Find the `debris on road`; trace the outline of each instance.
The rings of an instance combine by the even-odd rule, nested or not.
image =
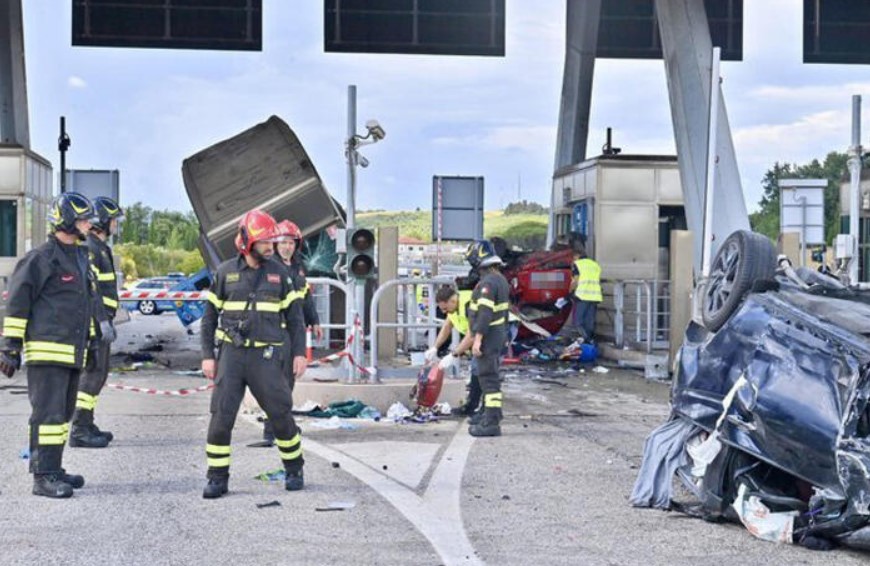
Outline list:
[[[263,503],[257,503],[256,506],[259,509],[271,507],[277,507],[282,506],[280,502],[276,500],[274,500],[269,502]]]
[[[352,509],[356,506],[355,502],[345,501],[336,501],[328,503],[326,507],[319,507],[315,508],[315,511],[325,512],[332,511],[342,511]]]

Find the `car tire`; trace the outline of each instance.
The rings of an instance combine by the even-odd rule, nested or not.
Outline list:
[[[704,290],[701,312],[704,325],[707,329],[714,332],[721,328],[739,306],[746,294],[757,280],[768,280],[773,278],[776,270],[776,251],[772,243],[767,237],[750,231],[742,230],[733,233],[722,243],[711,263],[709,279]]]
[[[154,301],[147,300],[145,301],[140,301],[138,305],[138,309],[141,314],[146,315],[152,315],[157,313],[156,305]]]

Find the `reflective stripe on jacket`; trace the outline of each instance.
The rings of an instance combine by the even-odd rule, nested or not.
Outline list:
[[[207,359],[213,358],[215,339],[232,342],[228,335],[245,325],[247,333],[243,336],[245,347],[260,347],[281,344],[289,339],[293,356],[305,356],[305,330],[302,309],[303,291],[297,291],[290,274],[282,263],[274,259],[267,260],[257,269],[250,268],[242,255],[221,264],[215,272],[214,285],[208,294],[201,326],[203,356]]]
[[[98,290],[109,317],[113,318],[119,305],[117,284],[113,254],[109,245],[94,234],[89,234],[87,241],[88,251],[91,267],[94,273]]]
[[[590,302],[601,302],[603,297],[600,282],[601,269],[598,263],[590,258],[577,259],[574,263],[577,280],[577,285],[574,292],[576,297],[580,300]]]
[[[57,365],[76,368],[83,368],[90,324],[95,311],[103,320],[105,311],[96,309],[97,294],[93,274],[89,267],[85,246],[63,244],[50,235],[48,241],[25,255],[17,264],[9,282],[9,292],[3,331],[7,347],[18,348],[23,346],[23,360],[30,365]]]

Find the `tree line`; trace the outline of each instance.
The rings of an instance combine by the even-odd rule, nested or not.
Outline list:
[[[117,266],[124,274],[126,280],[165,275],[170,272],[182,272],[190,275],[205,266],[197,247],[199,232],[199,223],[193,212],[182,212],[166,210],[155,210],[139,202],[124,207],[124,218],[121,223],[118,243],[115,248]]]

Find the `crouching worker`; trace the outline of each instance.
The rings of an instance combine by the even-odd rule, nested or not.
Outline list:
[[[452,365],[457,357],[470,350],[472,346],[472,338],[469,334],[469,327],[468,310],[473,292],[469,290],[458,291],[452,286],[442,286],[436,293],[435,297],[438,308],[446,314],[446,319],[440,330],[433,347],[428,349],[425,354],[426,361],[432,364],[437,358],[438,352],[451,336],[454,329],[458,332],[461,337],[460,344],[451,349],[450,353],[442,359],[439,365],[445,370]],[[478,375],[478,361],[477,357],[472,357],[471,366],[471,376],[468,388],[468,396],[465,403],[459,410],[461,415],[472,417],[472,424],[480,419],[480,414],[475,415],[479,406],[481,397],[481,390]]]
[[[303,489],[303,460],[300,432],[292,416],[291,395],[286,366],[292,364],[294,376],[300,377],[306,369],[305,334],[301,302],[284,266],[273,259],[273,243],[277,235],[277,224],[269,214],[255,209],[242,217],[236,239],[239,256],[223,263],[217,269],[201,324],[203,357],[202,368],[204,375],[215,380],[210,409],[211,415],[207,439],[208,482],[203,493],[204,499],[218,498],[227,493],[228,487],[232,429],[247,387],[268,416],[274,429],[276,444],[285,469],[285,488],[290,491]],[[288,334],[291,343],[289,349],[284,349]]]

